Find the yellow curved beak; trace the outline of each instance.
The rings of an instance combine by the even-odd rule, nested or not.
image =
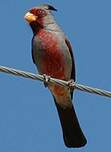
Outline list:
[[[24,17],[27,22],[30,23],[37,20],[37,16],[36,16],[33,14],[29,12],[27,13],[26,13]]]

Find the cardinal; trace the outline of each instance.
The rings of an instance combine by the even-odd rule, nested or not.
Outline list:
[[[33,32],[32,45],[32,57],[33,61],[37,68],[39,73],[41,74],[45,74],[45,76],[51,76],[51,77],[67,81],[70,81],[72,78],[75,82],[75,66],[73,54],[71,45],[69,41],[61,29],[56,22],[52,13],[54,11],[58,11],[53,6],[46,4],[43,5],[31,8],[24,16],[26,20],[29,24]],[[54,99],[55,104],[58,112],[63,133],[64,142],[67,147],[78,148],[84,146],[87,142],[79,124],[74,107],[72,103],[73,94],[73,90],[72,90],[67,87],[62,86],[55,84],[50,84],[50,83],[47,85]]]

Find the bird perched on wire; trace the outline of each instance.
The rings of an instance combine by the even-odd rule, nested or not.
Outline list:
[[[25,15],[25,18],[28,22],[33,32],[32,45],[32,58],[34,63],[37,67],[38,70],[40,74],[45,74],[45,78],[47,79],[47,75],[48,75],[55,78],[65,80],[70,82],[72,78],[75,82],[75,67],[72,49],[71,45],[69,41],[64,34],[61,29],[57,24],[52,14],[52,11],[57,11],[54,7],[50,5],[45,4],[43,5],[31,8]],[[56,84],[48,84],[47,86],[51,92],[55,102],[60,120],[62,128],[64,141],[66,146],[69,147],[81,147],[85,145],[87,141],[80,127],[72,102],[73,94],[73,90],[71,90],[66,87],[60,86]]]

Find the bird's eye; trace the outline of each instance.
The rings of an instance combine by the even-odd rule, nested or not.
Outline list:
[[[31,13],[39,17],[39,18],[43,17],[47,15],[46,11],[42,9],[40,9],[34,8],[30,10],[30,14]]]
[[[43,12],[43,10],[39,9],[37,11],[38,14],[42,14]]]
[[[41,9],[37,9],[36,11],[36,15],[39,17],[43,17],[47,15],[46,11]]]

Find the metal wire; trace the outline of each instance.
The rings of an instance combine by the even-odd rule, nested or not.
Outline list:
[[[55,83],[59,85],[65,86],[66,87],[70,87],[71,89],[75,89],[86,92],[95,94],[103,96],[110,97],[111,99],[111,92],[109,91],[103,90],[96,88],[91,87],[79,84],[75,82],[70,83],[70,86],[69,83],[70,82],[66,81],[57,79],[50,77],[48,84],[49,83]],[[23,71],[7,67],[3,66],[0,66],[0,72],[2,72],[10,74],[17,76],[19,76],[32,79],[35,80],[45,81],[44,76],[44,75],[30,73],[30,72]]]

